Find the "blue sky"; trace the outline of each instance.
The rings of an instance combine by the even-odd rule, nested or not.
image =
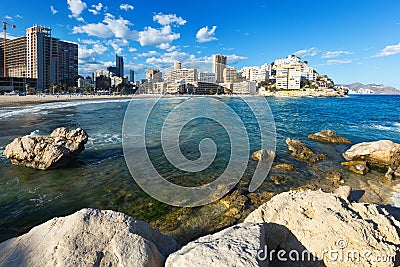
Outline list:
[[[400,1],[388,0],[373,1],[349,0],[260,1],[256,0],[240,1],[207,1],[155,0],[151,1],[111,0],[53,0],[35,1],[20,0],[16,1],[3,1],[0,8],[0,15],[4,20],[17,25],[17,29],[8,29],[11,36],[25,36],[25,29],[35,24],[51,27],[54,37],[78,43],[80,47],[80,74],[85,76],[97,69],[114,64],[115,53],[123,54],[125,61],[126,76],[129,69],[135,69],[138,79],[149,67],[164,69],[172,65],[173,60],[177,59],[183,62],[209,59],[212,54],[219,53],[228,55],[228,64],[239,68],[243,66],[260,65],[291,54],[297,54],[322,74],[328,74],[338,83],[349,83],[357,81],[365,83],[382,83],[400,88]]]

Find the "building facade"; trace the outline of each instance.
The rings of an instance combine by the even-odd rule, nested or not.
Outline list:
[[[116,67],[118,70],[116,74],[116,75],[120,77],[124,77],[124,61],[122,56],[120,56],[116,55]]]
[[[213,72],[216,76],[216,82],[219,83],[225,82],[224,81],[223,72],[226,67],[227,63],[227,57],[222,55],[216,54],[212,56],[212,74]]]
[[[200,82],[215,83],[216,81],[216,77],[215,73],[203,72],[202,71],[199,75],[199,80]]]
[[[301,86],[301,67],[289,66],[279,66],[281,67],[277,67],[276,78],[276,88],[279,90],[299,90]]]
[[[232,83],[236,81],[237,75],[237,69],[235,68],[229,67],[231,68],[225,68],[223,71],[224,83]]]

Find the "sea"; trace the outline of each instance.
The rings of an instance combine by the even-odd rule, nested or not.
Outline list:
[[[158,221],[181,209],[158,201],[151,197],[135,182],[124,158],[123,141],[123,126],[128,106],[134,107],[134,116],[143,116],[151,98],[135,97],[128,99],[59,102],[21,106],[0,106],[0,242],[25,233],[35,226],[57,216],[66,216],[84,208],[109,209],[122,212],[147,222]],[[276,163],[288,163],[295,166],[296,171],[287,183],[278,186],[267,177],[256,192],[278,193],[301,186],[324,176],[326,171],[339,170],[347,183],[354,189],[365,192],[365,200],[381,204],[399,206],[400,187],[398,181],[383,182],[383,170],[373,170],[365,176],[356,175],[343,169],[340,164],[344,160],[341,154],[352,145],[321,143],[308,139],[308,135],[326,129],[332,130],[356,143],[386,139],[400,143],[400,96],[392,95],[375,96],[371,95],[353,95],[341,98],[315,98],[311,97],[291,98],[265,98],[266,110],[272,114],[276,141]],[[184,186],[194,186],[206,184],[218,178],[227,166],[232,150],[231,142],[243,143],[243,139],[232,139],[217,120],[204,118],[190,121],[179,133],[179,144],[183,155],[192,161],[202,156],[198,146],[204,138],[212,139],[217,149],[214,161],[209,167],[196,173],[178,170],[165,157],[160,136],[163,121],[172,110],[193,97],[183,96],[162,98],[159,107],[160,111],[152,114],[147,121],[146,144],[152,163],[165,179]],[[42,171],[13,165],[3,154],[6,145],[16,137],[48,135],[56,128],[62,126],[72,129],[80,127],[88,133],[89,139],[84,150],[71,165],[65,168]],[[249,138],[250,151],[261,149],[260,130],[243,98],[218,96],[217,100],[230,108],[244,122]],[[314,152],[327,154],[328,159],[320,163],[310,164],[291,158],[285,141],[288,137],[304,141]],[[183,114],[207,110],[222,120],[228,121],[232,119],[228,113],[215,111],[213,102],[199,106],[183,105]],[[250,180],[257,164],[249,155],[246,169],[242,180]],[[197,209],[197,215],[206,216]],[[248,186],[242,182],[237,186]],[[171,228],[175,222],[171,220]]]

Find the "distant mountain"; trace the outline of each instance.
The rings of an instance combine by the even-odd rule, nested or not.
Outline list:
[[[349,88],[349,94],[374,94],[378,95],[383,94],[400,94],[400,91],[393,87],[383,85],[373,84],[364,85],[364,84],[358,82],[347,85],[343,85],[348,88]]]

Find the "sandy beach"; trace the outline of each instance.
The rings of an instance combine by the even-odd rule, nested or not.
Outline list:
[[[28,105],[44,103],[59,102],[71,101],[94,100],[99,100],[122,99],[128,99],[132,98],[143,97],[142,95],[132,95],[120,96],[98,95],[81,95],[83,96],[73,95],[70,96],[66,95],[61,95],[57,97],[53,95],[40,96],[32,95],[24,96],[10,95],[12,96],[4,95],[0,95],[0,106],[24,105]]]

